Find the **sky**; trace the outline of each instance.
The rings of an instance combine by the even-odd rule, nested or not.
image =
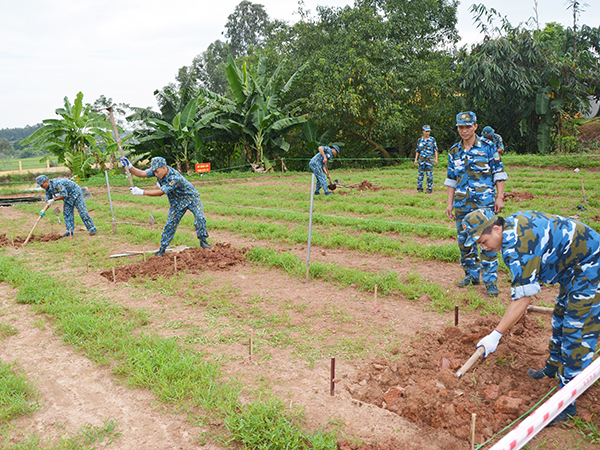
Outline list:
[[[0,129],[22,127],[57,117],[55,110],[63,106],[65,95],[72,102],[79,91],[84,93],[84,103],[92,103],[102,95],[118,103],[128,103],[133,106],[158,108],[152,92],[174,81],[178,69],[191,61],[217,39],[225,41],[223,33],[228,17],[242,0],[18,0],[0,0],[0,16],[3,20],[0,32]],[[476,43],[482,38],[474,25],[469,8],[474,3],[484,3],[488,9],[494,8],[514,25],[525,22],[535,15],[534,0],[473,0],[459,3],[457,28],[464,44]],[[538,18],[540,25],[552,21],[572,26],[572,12],[566,9],[566,0],[538,0]],[[270,18],[293,23],[299,19],[297,0],[254,0],[253,3],[262,4]],[[600,26],[600,1],[588,0],[589,5],[584,7],[578,23],[594,26]],[[309,9],[315,16],[317,5],[342,6],[353,4],[353,0],[304,0],[304,9]]]

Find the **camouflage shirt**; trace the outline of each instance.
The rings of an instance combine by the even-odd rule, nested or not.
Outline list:
[[[495,185],[497,181],[507,180],[508,176],[504,171],[503,164],[494,144],[490,141],[476,136],[476,141],[468,151],[463,147],[461,142],[457,143],[449,150],[446,186],[455,188],[455,193],[453,207],[468,212],[483,207],[493,207],[495,202]]]
[[[496,145],[496,147],[499,152],[500,153],[504,152],[504,146],[502,137],[498,134],[494,133],[487,139],[489,140]]]
[[[583,276],[593,283],[600,283],[600,266],[598,262],[600,255],[600,234],[580,222],[567,218],[535,211],[526,211],[513,214],[505,219],[503,234],[502,255],[505,263],[510,269],[512,277],[511,295],[513,300],[537,294],[541,291],[539,282],[550,284],[559,283],[563,286],[567,286],[575,276]]]
[[[316,164],[320,166],[324,165],[324,159],[320,152],[319,151],[316,155],[311,158],[310,163],[312,165]],[[333,149],[327,146],[323,146],[324,152],[328,160],[328,161],[334,158],[333,151]]]
[[[168,172],[163,179],[158,179],[158,184],[160,188],[167,196],[172,207],[179,208],[184,208],[188,206],[194,201],[200,199],[199,194],[195,187],[188,181],[176,170],[168,166]],[[155,176],[153,169],[147,169],[146,172],[147,177],[151,177]]]
[[[433,155],[438,151],[437,144],[434,138],[430,136],[429,138],[425,139],[423,137],[419,138],[417,144],[416,153],[418,154],[419,162],[429,163],[433,164],[435,160]]]
[[[65,197],[63,201],[67,203],[74,204],[77,198],[83,195],[81,187],[74,182],[68,179],[64,178],[57,178],[49,180],[49,186],[46,192],[46,200],[49,200],[57,196],[61,196]]]

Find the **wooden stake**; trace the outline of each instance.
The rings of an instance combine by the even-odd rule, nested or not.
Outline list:
[[[145,263],[146,261],[146,251],[144,247],[143,252],[143,259]]]
[[[174,271],[177,272],[177,256],[174,256]]]
[[[113,266],[112,270],[113,278],[113,282],[116,283],[116,278],[115,269]]]
[[[455,305],[455,326],[458,326],[459,320],[459,309],[458,305]]]
[[[475,450],[475,432],[476,414],[474,413],[472,413],[471,428],[471,450]]]
[[[249,359],[252,360],[253,358],[253,329],[252,329],[250,334],[249,345]]]
[[[334,397],[335,385],[335,357],[331,357],[331,364],[330,383],[330,395]]]
[[[581,184],[583,199],[583,203],[589,203],[586,200],[585,194],[584,183],[582,178],[581,183]]]

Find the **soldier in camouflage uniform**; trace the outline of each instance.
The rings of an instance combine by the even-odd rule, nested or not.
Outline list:
[[[66,233],[60,237],[72,236],[74,232],[74,208],[76,208],[82,220],[88,231],[90,236],[96,235],[97,230],[88,212],[81,187],[71,180],[64,178],[58,178],[50,180],[46,175],[41,175],[35,178],[38,186],[46,190],[46,202],[50,204],[57,200],[64,200],[63,213],[66,229]]]
[[[493,142],[496,146],[498,152],[501,156],[504,152],[504,146],[502,137],[498,134],[496,134],[494,129],[489,126],[485,126],[482,131],[482,136],[487,139]]]
[[[329,191],[326,176],[326,174],[329,175],[327,167],[327,162],[339,154],[339,145],[332,145],[331,147],[325,146],[320,146],[318,149],[319,152],[310,160],[309,165],[310,170],[316,175],[316,186],[315,195],[319,195],[321,187],[326,195],[331,195],[335,193]]]
[[[433,188],[433,166],[438,163],[438,151],[436,142],[434,138],[430,136],[431,129],[429,125],[424,125],[422,128],[424,136],[418,139],[414,164],[418,167],[417,192],[423,192],[423,183],[424,175],[427,174],[427,188],[426,193],[431,195]]]
[[[457,127],[462,140],[454,145],[449,151],[446,185],[448,189],[448,201],[446,211],[447,216],[456,221],[458,243],[461,255],[461,264],[465,272],[465,279],[457,283],[459,287],[480,284],[480,274],[485,284],[488,296],[497,296],[499,292],[496,285],[497,277],[497,253],[482,250],[480,262],[477,246],[465,245],[465,235],[461,225],[463,219],[470,212],[479,208],[487,208],[496,213],[500,213],[504,206],[503,197],[505,180],[508,178],[499,155],[493,143],[476,135],[477,123],[475,113],[468,111],[459,113],[456,118]]]
[[[165,159],[161,157],[156,157],[151,160],[151,168],[146,170],[137,169],[131,165],[127,158],[121,158],[121,163],[128,168],[131,173],[138,177],[158,177],[157,185],[159,189],[145,190],[135,187],[130,188],[132,195],[161,196],[166,194],[169,200],[170,206],[166,223],[162,233],[159,250],[155,255],[162,256],[173,239],[176,230],[183,216],[188,209],[195,217],[194,224],[201,248],[211,248],[207,241],[208,233],[206,229],[206,221],[203,214],[203,206],[198,192],[195,187],[176,170],[168,166]]]
[[[463,222],[468,244],[479,244],[483,248],[495,251],[501,250],[504,261],[511,271],[512,280],[511,294],[512,302],[495,330],[476,345],[484,347],[486,356],[495,350],[502,335],[518,321],[529,305],[531,297],[541,291],[540,283],[560,284],[559,294],[555,301],[552,323],[552,335],[549,345],[549,356],[544,368],[539,370],[529,369],[528,374],[531,378],[559,377],[561,388],[591,364],[600,331],[600,234],[578,221],[563,217],[534,211],[518,212],[504,219],[486,210],[478,210],[467,215]],[[576,406],[573,402],[551,424],[561,423],[576,414]]]

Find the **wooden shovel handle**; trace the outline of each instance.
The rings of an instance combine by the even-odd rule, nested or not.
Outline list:
[[[106,108],[109,112],[110,117],[114,133],[118,148],[120,152],[122,158],[126,158],[122,149],[121,142],[118,132],[113,113],[113,106]],[[131,187],[135,186],[134,185],[131,174],[128,168],[129,167],[125,167],[125,171]]]
[[[473,365],[478,359],[479,357],[485,353],[485,349],[482,345],[481,347],[478,347],[476,351],[469,359],[456,373],[457,377],[459,378],[470,369]]]
[[[37,219],[34,225],[26,239],[22,245],[22,247],[25,247],[26,246],[34,231],[42,217],[41,213],[40,215]],[[42,210],[42,213],[45,213],[50,206],[47,202]]]

